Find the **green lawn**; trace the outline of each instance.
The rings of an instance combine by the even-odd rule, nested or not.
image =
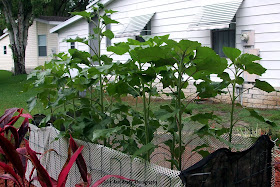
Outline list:
[[[28,109],[26,101],[31,97],[36,95],[36,90],[31,90],[27,92],[22,92],[23,88],[26,83],[31,82],[26,80],[27,76],[28,75],[23,75],[13,76],[11,72],[0,70],[0,106],[1,104],[0,111],[0,115],[2,115],[6,109],[15,107],[20,108],[24,108],[26,113],[27,111],[28,113]],[[39,113],[44,112],[42,108],[37,107],[33,110],[31,114]]]
[[[9,72],[0,70],[0,101],[1,105],[0,110],[0,116],[4,113],[5,109],[15,107],[24,108],[27,113],[28,109],[26,101],[31,97],[36,95],[36,90],[34,89],[27,92],[22,92],[23,88],[26,83],[31,82],[26,80],[27,75],[22,75],[14,76]],[[189,104],[189,108],[193,110],[193,113],[204,112],[210,112],[214,111],[214,114],[218,115],[222,120],[221,124],[229,124],[229,120],[230,106],[226,104],[213,103],[209,102],[205,102],[200,104],[194,103]],[[238,115],[237,117],[241,119],[238,125],[241,128],[245,127],[250,129],[263,128],[261,129],[271,130],[275,134],[280,134],[279,127],[274,128],[272,129],[267,125],[254,118],[250,117],[248,111],[238,109]],[[269,110],[259,109],[258,111],[265,117],[269,119],[274,121],[276,124],[280,124],[280,110]],[[169,102],[157,99],[153,101],[152,110],[157,110],[160,104]],[[37,106],[30,114],[44,113],[48,113],[49,111],[44,110],[43,107]],[[136,103],[133,102],[136,100],[128,100],[128,102],[136,107]],[[191,126],[192,122],[189,122],[187,118],[183,121]],[[142,103],[138,103],[136,108],[141,108]]]

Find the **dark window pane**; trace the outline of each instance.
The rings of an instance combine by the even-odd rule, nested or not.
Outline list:
[[[142,35],[140,36],[136,36],[136,40],[141,41],[139,42],[144,42],[145,40],[141,37],[142,36],[150,35],[151,35],[151,22],[150,20],[141,32],[140,35]]]
[[[212,33],[212,47],[215,52],[222,57],[226,57],[225,56],[222,50],[224,46],[225,47],[235,47],[235,29],[223,29],[221,30],[213,30]]]
[[[39,46],[39,56],[47,56],[47,47],[45,46]]]
[[[7,48],[8,47],[4,46],[4,54],[7,54]]]
[[[75,42],[71,42],[71,43],[70,46],[71,44],[71,49],[75,49]]]

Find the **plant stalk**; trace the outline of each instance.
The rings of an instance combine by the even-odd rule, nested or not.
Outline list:
[[[149,142],[149,137],[148,122],[147,106],[146,99],[145,91],[145,87],[144,83],[142,83],[142,87],[143,91],[142,90],[143,100],[143,106],[144,104],[143,108],[144,118],[145,136],[145,140],[146,140],[145,144],[147,145]],[[148,161],[150,160],[149,156],[149,152],[148,151],[146,158],[147,162]]]
[[[229,141],[231,144],[232,140],[232,135],[234,123],[233,121],[235,120],[233,119],[234,117],[235,101],[236,100],[235,95],[235,88],[236,86],[234,82],[233,86],[232,95],[232,101],[231,106],[232,104],[231,108],[230,119],[230,126]]]

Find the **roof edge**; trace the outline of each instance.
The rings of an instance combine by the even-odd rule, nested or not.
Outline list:
[[[50,28],[50,33],[52,33],[56,32],[61,29],[81,19],[82,17],[78,15],[75,16],[69,19],[64,22],[63,22],[51,29]],[[107,6],[110,3],[114,1],[115,0],[94,0],[93,2],[88,5],[87,4],[86,11],[90,11],[91,6],[92,6],[99,2],[103,4],[105,5],[103,6]]]
[[[86,9],[92,8],[90,7],[94,5],[95,5],[95,4],[100,2],[101,3],[105,6],[114,1],[115,0],[94,0],[93,2],[88,5],[87,5]]]
[[[76,15],[75,16],[63,22],[56,26],[51,29],[50,28],[50,33],[53,33],[73,23],[81,19],[82,17],[83,16]]]
[[[52,25],[58,25],[64,22],[62,21],[48,21],[38,18],[36,18],[33,20],[38,22],[47,24]]]
[[[8,33],[4,33],[4,34],[0,36],[0,40],[1,40],[10,34]]]

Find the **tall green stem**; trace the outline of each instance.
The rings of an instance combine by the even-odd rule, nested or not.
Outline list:
[[[73,106],[73,110],[74,114],[73,113],[74,116],[75,121],[76,119],[76,112],[75,101],[73,97],[72,102]]]
[[[179,168],[177,169],[181,170],[182,166],[182,157],[181,159],[182,151],[182,120],[181,103],[181,92],[182,76],[182,71],[181,73],[182,67],[182,61],[181,61],[178,68],[179,70],[177,90],[177,95],[178,93],[177,99],[178,105],[177,105],[179,113],[177,121],[178,125],[179,141]]]
[[[234,123],[233,121],[235,120],[233,120],[234,116],[235,102],[236,97],[235,99],[235,90],[236,86],[234,82],[232,88],[233,89],[232,92],[232,97],[231,101],[232,99],[231,103],[232,107],[231,105],[230,121],[230,127],[229,140],[230,144],[232,141],[232,135]]]
[[[235,97],[236,81],[237,77],[238,79],[238,74],[239,70],[238,67],[234,66],[235,70],[234,77],[235,75],[235,78],[232,84],[232,90],[231,105],[232,105],[231,108],[230,121],[230,125],[229,140],[230,144],[232,141],[232,136],[234,124],[234,117],[235,103],[236,97]]]
[[[143,100],[143,106],[144,104],[143,108],[144,118],[145,136],[145,140],[146,140],[145,142],[146,146],[149,142],[149,136],[148,123],[147,104],[145,92],[145,85],[146,84],[142,83],[142,87],[143,91],[142,90]],[[149,152],[148,151],[146,158],[148,162],[150,160],[149,156]]]
[[[101,26],[101,22],[99,8],[98,11],[98,25],[97,23],[98,31],[98,47],[97,51],[98,50],[97,54],[98,56],[98,60],[99,66],[102,66],[101,59],[101,48],[100,50],[101,46],[101,38],[102,40],[101,31],[102,33]],[[101,113],[104,113],[104,93],[103,88],[104,90],[103,82],[103,78],[101,74],[99,75],[100,91],[100,99]]]

